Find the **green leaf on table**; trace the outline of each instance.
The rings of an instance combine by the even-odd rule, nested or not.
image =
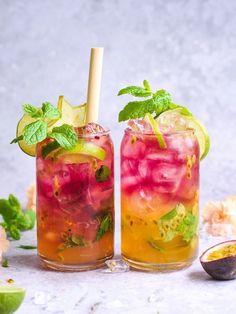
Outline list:
[[[12,224],[14,225],[10,225],[8,229],[8,231],[10,235],[13,239],[18,240],[21,238],[21,234],[19,229],[18,229],[16,225]]]
[[[8,198],[8,201],[11,207],[13,207],[16,211],[20,212],[18,211],[21,211],[21,205],[18,199],[12,194],[10,194]]]
[[[95,173],[95,177],[97,182],[103,182],[107,180],[110,176],[111,175],[111,171],[110,168],[105,165],[103,165],[98,169],[97,169]]]
[[[49,135],[50,137],[55,139],[59,144],[62,147],[66,149],[71,149],[77,144],[78,140],[77,134],[76,133],[73,128],[73,127],[67,124],[64,124],[58,127],[54,127]]]
[[[23,138],[26,143],[26,144],[31,145],[36,144],[39,142],[43,141],[47,136],[47,131],[48,127],[46,122],[42,120],[38,120],[36,121],[31,123],[25,126],[24,131]]]
[[[1,264],[3,268],[4,267],[9,267],[8,262],[8,260],[7,259],[3,259]]]
[[[28,217],[30,221],[30,223],[27,230],[30,230],[34,228],[36,219],[36,213],[31,209],[27,209],[24,213],[24,215]]]
[[[111,231],[113,227],[113,222],[112,217],[110,213],[109,213],[105,215],[101,218],[100,223],[100,225],[96,235],[96,239],[97,241],[100,240],[107,231]]]
[[[37,249],[37,246],[31,245],[20,245],[17,247],[23,249],[28,250]]]
[[[23,110],[25,113],[26,114],[32,117],[33,118],[41,118],[43,117],[43,113],[41,108],[36,107],[30,104],[26,104],[24,105],[23,106]]]
[[[61,116],[61,112],[55,107],[50,103],[49,102],[45,102],[42,104],[42,108],[43,116],[46,118],[48,118],[52,120],[59,119]]]

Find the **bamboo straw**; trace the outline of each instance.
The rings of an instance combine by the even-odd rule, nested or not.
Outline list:
[[[89,73],[88,86],[87,96],[86,117],[86,123],[92,122],[97,123],[98,121],[99,104],[100,96],[101,80],[102,72],[103,50],[103,48],[91,48],[90,63]]]

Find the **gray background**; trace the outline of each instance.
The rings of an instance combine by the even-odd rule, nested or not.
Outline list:
[[[69,101],[75,104],[83,102],[86,96],[90,46],[105,46],[100,116],[100,122],[110,127],[116,148],[116,165],[118,170],[119,145],[124,125],[118,125],[117,118],[118,113],[125,103],[127,98],[116,98],[117,91],[126,85],[141,83],[144,78],[149,79],[153,87],[166,89],[172,93],[175,102],[188,106],[210,131],[212,147],[209,156],[202,162],[201,175],[201,191],[202,203],[210,199],[222,199],[228,194],[235,194],[236,174],[235,154],[236,150],[235,124],[236,74],[236,1],[232,0],[223,1],[217,0],[183,0],[123,1],[119,0],[41,1],[0,0],[0,154],[0,197],[6,197],[11,191],[25,201],[25,191],[28,184],[34,180],[34,159],[23,154],[16,145],[9,145],[10,140],[14,137],[16,124],[22,114],[21,105],[26,102],[40,106],[46,99],[56,104],[58,95],[64,94]]]

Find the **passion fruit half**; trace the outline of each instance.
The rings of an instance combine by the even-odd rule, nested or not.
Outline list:
[[[236,240],[232,240],[230,241],[226,241],[218,244],[212,247],[207,250],[201,255],[200,260],[202,266],[207,273],[215,279],[220,280],[231,280],[236,278]]]

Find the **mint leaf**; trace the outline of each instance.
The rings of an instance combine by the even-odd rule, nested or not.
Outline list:
[[[198,220],[196,216],[192,215],[191,213],[187,213],[186,215],[180,223],[178,227],[177,226],[177,231],[182,235],[183,241],[184,239],[187,243],[188,242],[196,235],[197,231]]]
[[[20,248],[27,250],[36,249],[37,249],[37,246],[29,245],[21,245],[17,247]]]
[[[112,229],[112,225],[113,223],[112,218],[110,213],[102,217],[100,225],[96,235],[96,239],[97,241],[100,240],[107,231]]]
[[[30,104],[25,104],[24,106],[23,104],[23,109],[25,113],[26,114],[32,117],[33,118],[39,118],[43,117],[43,114],[41,109]]]
[[[58,119],[62,116],[61,115],[60,111],[56,108],[50,103],[48,102],[44,102],[42,105],[42,109],[43,115],[46,119],[47,118],[54,120],[54,119]]]
[[[134,96],[137,97],[147,97],[152,95],[152,91],[148,90],[144,89],[146,88],[135,86],[129,86],[127,87],[122,89],[118,92],[118,96],[125,94],[129,94]]]
[[[163,216],[162,215],[161,220],[171,220],[172,219],[178,214],[176,208],[175,208],[169,212]]]
[[[146,80],[144,80],[143,83],[144,88],[149,91],[151,91],[151,88],[148,81]]]
[[[39,142],[43,141],[47,136],[47,123],[42,120],[38,120],[34,122],[33,122],[26,126],[25,125],[23,137],[26,144],[31,145],[36,144]]]
[[[49,135],[50,137],[55,139],[58,142],[60,146],[66,149],[71,149],[77,144],[78,140],[77,134],[75,132],[72,126],[71,126],[67,124],[63,124],[62,126],[58,127],[54,127],[52,131]]]
[[[137,101],[129,102],[119,114],[119,122],[124,121],[131,119],[143,118],[147,112],[153,113],[155,107],[154,104],[153,99],[146,99],[148,100],[141,101]]]
[[[10,143],[10,144],[17,143],[22,140],[23,140],[23,135],[22,135],[20,136],[19,136],[13,139]]]
[[[160,252],[164,252],[165,250],[161,247],[159,245],[157,241],[155,240],[150,240],[146,242],[153,248],[159,251]]]
[[[29,217],[30,223],[30,225],[29,225],[27,230],[30,230],[34,228],[36,219],[36,214],[32,209],[28,209],[24,212],[25,216]]]
[[[18,240],[21,238],[20,230],[16,227],[18,226],[12,225],[8,228],[8,230],[10,235],[13,239]]]
[[[106,181],[109,177],[111,173],[111,172],[110,168],[105,165],[103,165],[98,169],[97,169],[95,173],[95,177],[97,182],[102,182]]]
[[[10,194],[8,198],[8,201],[11,207],[13,207],[15,210],[16,211],[18,212],[21,211],[21,206],[19,200],[12,194]]]

